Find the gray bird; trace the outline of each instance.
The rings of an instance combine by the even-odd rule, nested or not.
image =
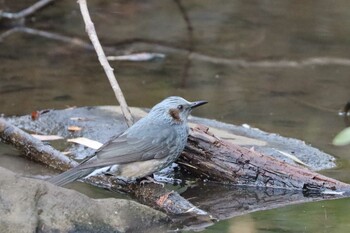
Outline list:
[[[48,180],[50,182],[57,185],[62,186],[81,178],[91,175],[106,172],[110,173],[128,180],[145,177],[159,171],[169,165],[176,160],[186,145],[189,132],[187,123],[187,119],[192,109],[208,102],[202,101],[190,102],[180,97],[173,96],[165,99],[153,107],[147,116],[137,122],[118,137],[113,138],[99,149],[92,158],[67,171]]]

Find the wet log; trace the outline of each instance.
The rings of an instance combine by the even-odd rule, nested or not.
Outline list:
[[[149,206],[156,209],[164,212],[170,216],[182,215],[202,221],[206,221],[211,222],[212,218],[210,214],[205,211],[200,209],[187,200],[183,198],[180,194],[163,186],[159,184],[151,183],[142,184],[142,186],[139,182],[133,183],[125,183],[113,177],[109,176],[92,176],[84,180],[84,182],[113,191],[127,193],[136,200],[141,203]]]
[[[198,208],[182,197],[177,193],[171,190],[169,190],[158,184],[147,184],[143,185],[137,184],[129,184],[120,182],[112,177],[106,176],[93,176],[87,179],[84,179],[87,183],[113,191],[120,191],[129,193],[133,197],[142,203],[164,212],[170,215],[184,214],[202,220],[211,221],[210,215],[206,212]],[[12,145],[22,152],[27,158],[44,164],[61,171],[65,171],[79,164],[75,161],[70,159],[65,155],[50,146],[43,143],[24,131],[10,124],[4,119],[0,118],[0,141]]]
[[[10,144],[19,150],[27,158],[34,161],[42,163],[52,168],[63,171],[67,170],[72,167],[73,167],[79,164],[77,162],[69,158],[60,152],[50,146],[45,144],[40,140],[35,138],[29,134],[7,122],[4,118],[0,118],[0,141],[5,143]]]
[[[178,160],[178,162],[183,169],[200,178],[221,183],[272,188],[278,188],[294,190],[302,190],[306,194],[313,194],[331,191],[336,191],[349,193],[350,189],[350,185],[314,172],[305,167],[290,164],[265,155],[250,149],[238,146],[221,139],[210,133],[209,128],[202,126],[192,129],[190,134],[186,148]]]

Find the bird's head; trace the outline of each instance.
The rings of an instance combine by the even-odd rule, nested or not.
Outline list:
[[[160,115],[171,121],[171,122],[179,124],[188,122],[187,121],[187,119],[192,110],[197,107],[207,103],[207,101],[200,101],[190,102],[181,97],[173,96],[172,96],[165,99],[161,102],[156,105],[151,109],[150,113]]]

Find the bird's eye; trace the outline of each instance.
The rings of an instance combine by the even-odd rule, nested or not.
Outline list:
[[[184,109],[183,108],[183,105],[179,105],[176,107],[180,110]]]

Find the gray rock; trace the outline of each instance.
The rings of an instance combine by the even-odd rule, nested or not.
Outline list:
[[[148,207],[129,200],[111,198],[105,199],[92,199],[82,194],[75,191],[58,187],[44,181],[21,177],[10,171],[0,167],[0,232],[13,232],[17,233],[26,232],[161,232],[165,231],[167,218],[164,214]]]

